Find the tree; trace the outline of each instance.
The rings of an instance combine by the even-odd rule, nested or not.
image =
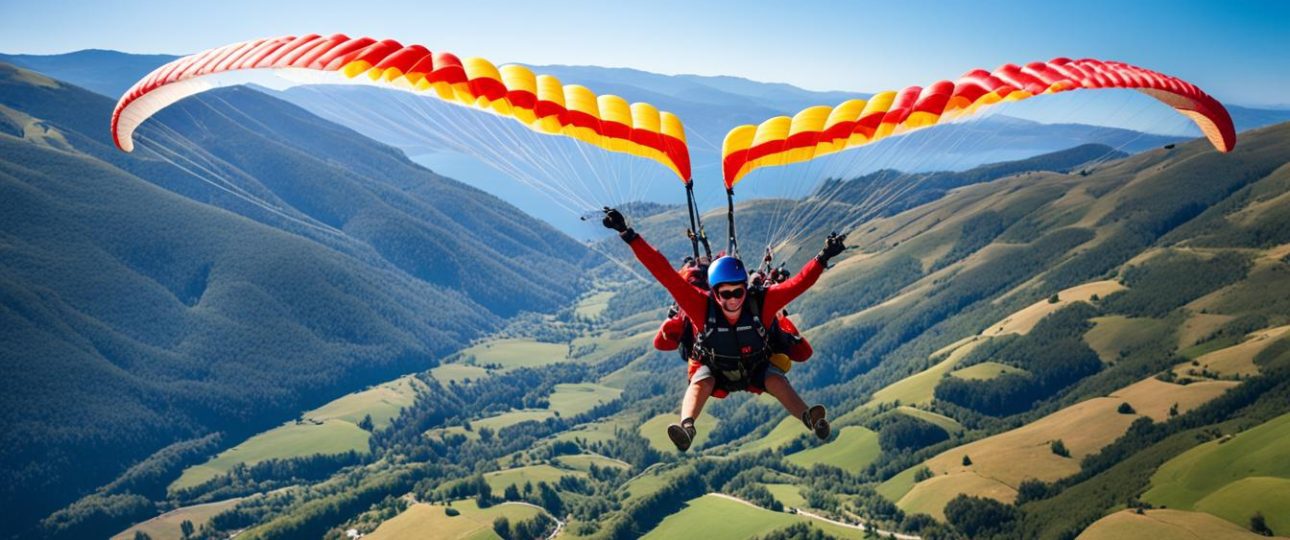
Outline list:
[[[963,457],[962,461],[962,465],[965,466],[971,466],[972,462],[969,456],[965,454]]]
[[[134,537],[134,540],[152,540],[149,534],[136,530]]]
[[[1048,487],[1046,483],[1040,480],[1032,478],[1027,478],[1018,485],[1016,503],[1019,505],[1029,501],[1038,500],[1048,497]]]
[[[1274,536],[1274,532],[1269,528],[1264,517],[1260,511],[1256,511],[1250,518],[1250,529],[1251,531],[1264,536]]]
[[[1056,293],[1049,297],[1048,302],[1050,304],[1055,304],[1059,302],[1060,300],[1059,295]]]
[[[449,506],[450,507],[445,507],[445,515],[449,517],[454,517],[460,515],[460,511],[454,508]]]
[[[914,475],[914,479],[915,483],[917,483],[930,478],[934,475],[929,467],[924,466],[917,470]]]
[[[1051,442],[1050,447],[1051,451],[1055,454],[1062,457],[1070,458],[1070,452],[1065,446],[1061,439],[1057,439]]]
[[[497,535],[506,540],[510,540],[511,536],[511,528],[509,520],[503,516],[496,518],[493,522],[493,529]]]
[[[359,422],[358,427],[366,431],[373,431],[374,425],[370,414],[366,414],[363,419]]]
[[[193,523],[189,520],[183,520],[180,525],[182,537],[186,539],[192,536],[194,532],[194,527]]]
[[[504,491],[504,499],[508,501],[515,501],[520,500],[521,497],[518,489],[515,484],[509,484]]]
[[[1003,532],[1010,529],[1019,515],[1018,510],[1014,507],[989,498],[975,497],[961,494],[948,502],[944,510],[946,520],[968,538],[984,537]]]
[[[1122,402],[1117,409],[1118,414],[1135,414],[1136,412],[1134,408],[1130,404],[1126,402]]]

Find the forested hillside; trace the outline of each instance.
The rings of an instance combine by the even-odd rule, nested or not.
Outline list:
[[[943,174],[925,194],[927,203],[896,209],[852,232],[855,249],[838,262],[806,296],[789,308],[817,350],[814,359],[798,365],[788,375],[809,401],[826,403],[834,413],[834,438],[820,444],[769,399],[740,394],[712,402],[698,424],[696,449],[677,455],[663,433],[684,388],[682,363],[648,347],[665,305],[654,284],[616,281],[607,263],[589,274],[596,278],[578,300],[553,314],[520,318],[416,378],[430,390],[388,423],[375,424],[364,454],[301,457],[288,432],[306,428],[329,412],[367,401],[360,393],[304,415],[305,428],[285,424],[185,470],[162,496],[149,497],[179,516],[217,502],[224,509],[199,523],[199,536],[219,537],[233,531],[250,538],[338,537],[351,528],[377,538],[440,531],[449,537],[542,537],[557,527],[566,538],[665,537],[707,526],[713,538],[864,536],[862,526],[928,538],[1068,538],[1142,527],[1158,536],[1176,525],[1228,532],[1249,529],[1253,513],[1279,534],[1286,503],[1277,498],[1249,499],[1250,490],[1273,489],[1290,478],[1272,455],[1285,446],[1290,124],[1244,133],[1232,155],[1217,155],[1200,140],[1117,160],[1084,162],[1078,149],[1030,163]],[[681,209],[643,205],[628,208],[646,239],[658,239],[673,258],[689,249],[678,233],[686,219]],[[747,201],[740,206],[741,230],[757,231],[779,212],[757,212],[767,201]],[[828,213],[799,246],[786,251],[795,258],[814,252],[828,224]],[[94,500],[59,515],[70,531],[86,515],[105,515]],[[1241,472],[1222,468],[1225,444],[1248,450]],[[164,516],[122,531],[168,530]]]
[[[109,143],[107,126],[112,100],[29,71],[0,64],[0,292],[4,408],[0,500],[21,530],[168,444],[220,431],[232,442],[349,391],[430,365],[521,310],[550,310],[571,300],[583,246],[489,195],[416,166],[399,153],[250,89],[222,92],[180,104],[144,135],[167,140],[165,147],[124,155]]]

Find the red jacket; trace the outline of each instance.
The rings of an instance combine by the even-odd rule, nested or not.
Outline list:
[[[651,274],[667,289],[683,313],[691,320],[697,335],[702,333],[706,319],[708,302],[711,294],[691,285],[673,268],[666,258],[638,235],[629,244],[635,255]],[[764,324],[769,325],[784,307],[803,293],[817,281],[823,271],[823,266],[813,258],[793,277],[766,289],[763,300],[761,318]]]

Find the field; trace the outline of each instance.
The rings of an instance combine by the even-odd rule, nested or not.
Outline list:
[[[1090,320],[1096,325],[1083,336],[1086,342],[1104,362],[1111,362],[1118,359],[1120,352],[1151,341],[1162,333],[1170,330],[1168,323],[1160,320],[1145,318],[1130,318],[1118,316],[1096,317]]]
[[[987,361],[951,372],[951,376],[962,379],[973,380],[987,380],[995,378],[1005,374],[1021,374],[1026,373],[1026,370],[1012,366],[991,361]]]
[[[1173,458],[1160,467],[1152,477],[1151,488],[1142,496],[1143,500],[1172,508],[1191,509],[1200,501],[1232,482],[1249,477],[1265,477],[1290,478],[1290,460],[1286,456],[1286,449],[1290,447],[1290,413],[1230,437],[1207,442]],[[1281,514],[1290,514],[1290,507],[1281,509]],[[1219,504],[1217,498],[1210,503]]]
[[[793,464],[809,468],[817,463],[841,468],[851,472],[855,472],[873,462],[881,452],[876,433],[866,428],[858,426],[843,427],[836,435],[834,439],[826,443],[803,450],[788,456],[787,461]]]
[[[576,316],[584,318],[593,319],[598,318],[604,312],[615,293],[611,291],[602,291],[580,299],[576,306],[574,311]]]
[[[445,384],[449,384],[455,382],[459,384],[463,383],[467,380],[476,380],[488,376],[488,371],[481,367],[455,363],[451,364],[444,364],[434,368],[430,372],[435,379]]]
[[[1009,486],[992,479],[968,472],[957,472],[946,475],[936,476],[919,483],[898,501],[897,505],[907,513],[925,513],[944,521],[944,506],[960,493],[967,493],[977,496],[992,498],[1006,502],[1010,502],[1015,499],[1016,492],[1013,486]]]
[[[1264,349],[1287,335],[1290,330],[1290,325],[1274,328],[1251,333],[1239,344],[1217,350],[1198,356],[1195,360],[1200,366],[1193,366],[1189,363],[1178,366],[1174,371],[1180,375],[1187,375],[1187,370],[1204,369],[1222,376],[1238,376],[1243,377],[1252,376],[1258,373],[1258,369],[1252,360]]]
[[[222,501],[179,508],[135,525],[112,537],[112,540],[133,540],[137,532],[142,532],[154,540],[180,540],[182,536],[180,526],[183,521],[191,521],[196,529],[200,528],[209,518],[234,506],[243,499],[239,497]]]
[[[580,425],[557,434],[551,439],[557,441],[574,441],[580,439],[589,442],[604,442],[615,438],[615,430],[620,429],[631,429],[632,422],[621,414],[609,418]]]
[[[1182,386],[1164,382],[1154,378],[1148,378],[1114,392],[1110,396],[1131,404],[1137,414],[1150,417],[1156,421],[1166,421],[1169,417],[1169,409],[1176,404],[1180,415],[1220,395],[1239,383],[1232,381],[1207,381],[1197,382]]]
[[[1078,472],[1080,459],[1114,441],[1142,414],[1160,420],[1167,418],[1169,408],[1177,402],[1182,413],[1226,391],[1234,382],[1211,382],[1177,385],[1149,378],[1114,392],[1111,397],[1095,398],[1075,404],[1021,427],[945,451],[923,463],[938,477],[913,484],[913,473],[917,466],[903,472],[881,485],[879,491],[908,511],[915,507],[924,510],[931,504],[943,504],[958,493],[995,497],[1011,503],[1017,485],[1026,478],[1053,481]],[[1056,455],[1051,451],[1050,442],[1060,438],[1071,454],[1069,458]],[[1124,402],[1130,403],[1138,414],[1119,414],[1116,409]],[[973,464],[965,467],[961,462],[966,454]]]
[[[958,422],[952,418],[933,412],[920,409],[911,406],[903,405],[896,409],[896,412],[922,420],[938,426],[950,433],[958,432],[963,430],[963,426]]]
[[[1261,512],[1265,517],[1268,527],[1282,535],[1290,534],[1290,479],[1272,477],[1256,476],[1241,479],[1228,484],[1195,503],[1194,509],[1218,516],[1238,525],[1248,524],[1250,516],[1256,511]]]
[[[567,360],[568,347],[564,344],[544,343],[526,339],[502,339],[489,341],[467,348],[460,353],[463,363],[482,367],[496,365],[503,369],[510,369],[524,367],[534,367]]]
[[[418,391],[424,388],[424,384],[411,377],[403,377],[386,383],[341,397],[302,415],[302,423],[291,422],[254,436],[202,464],[190,467],[170,486],[171,490],[195,486],[230,470],[239,463],[251,464],[270,459],[282,459],[320,454],[325,455],[356,451],[362,453],[368,452],[369,433],[357,426],[365,416],[371,414],[374,427],[379,429],[387,426],[403,407],[412,406]]]
[[[487,428],[495,432],[502,428],[527,421],[541,421],[554,416],[551,411],[543,409],[527,409],[525,410],[515,410],[484,418],[471,421],[471,430],[467,430],[462,426],[455,426],[433,429],[427,432],[428,436],[440,437],[450,434],[460,434],[472,439],[479,437],[479,429]]]
[[[1208,313],[1195,313],[1189,317],[1179,329],[1178,346],[1185,349],[1192,346],[1235,318],[1234,316]]]
[[[1251,540],[1267,538],[1208,514],[1170,509],[1151,509],[1140,515],[1128,510],[1121,511],[1102,518],[1086,529],[1078,536],[1076,540],[1115,540],[1157,538],[1157,539],[1176,538]]]
[[[492,529],[493,520],[499,517],[505,517],[514,522],[532,518],[541,512],[538,508],[517,504],[501,504],[480,510],[473,500],[454,501],[452,507],[461,513],[457,516],[447,516],[445,512],[446,506],[421,503],[414,504],[394,518],[382,523],[375,531],[364,537],[373,540],[388,540],[414,538],[427,538],[430,531],[434,531],[432,537],[445,540],[460,539],[483,540],[500,539]]]
[[[219,454],[205,463],[186,469],[176,481],[171,484],[169,489],[174,490],[198,485],[230,470],[239,463],[253,464],[266,460],[308,456],[318,454],[336,454],[352,451],[367,452],[370,434],[351,423],[341,420],[327,420],[319,426],[308,421],[297,425],[293,422],[254,436],[242,443]]]
[[[1057,302],[1051,303],[1046,299],[1035,303],[1014,313],[985,331],[981,335],[993,336],[1011,333],[1026,334],[1044,317],[1065,307],[1076,301],[1089,301],[1094,294],[1103,297],[1120,290],[1125,290],[1124,286],[1113,280],[1106,280],[1079,285],[1059,292]]]
[[[929,404],[933,396],[933,391],[943,374],[949,373],[957,363],[977,346],[988,338],[975,336],[966,340],[959,346],[950,350],[946,358],[928,369],[900,380],[876,392],[868,403],[873,404],[898,401],[904,405],[914,405]]]
[[[370,415],[375,429],[381,429],[387,427],[403,408],[414,404],[418,390],[426,388],[424,384],[412,377],[404,377],[367,390],[347,395],[305,414],[305,419],[324,420],[337,419],[347,421],[357,425],[366,415]]]
[[[801,508],[806,507],[806,502],[800,491],[801,487],[791,484],[770,483],[762,485],[786,508]]]
[[[617,399],[623,390],[593,383],[581,383],[577,384],[559,384],[555,386],[555,390],[549,398],[549,409],[558,413],[564,417],[569,417],[589,411],[597,405]]]
[[[820,522],[792,514],[775,512],[718,496],[713,493],[688,501],[684,509],[667,517],[656,527],[642,538],[649,539],[695,538],[700,536],[705,540],[744,539],[762,534],[799,522],[806,522],[822,528],[826,533],[843,538],[860,538],[863,534],[858,530]]]
[[[484,477],[495,494],[501,494],[508,485],[515,485],[520,488],[527,482],[531,482],[534,486],[543,481],[549,484],[555,484],[562,476],[586,476],[580,471],[574,471],[559,469],[549,465],[533,465],[486,473]]]
[[[669,424],[679,422],[677,414],[665,413],[654,417],[647,421],[638,428],[639,434],[649,440],[651,446],[660,451],[672,453],[677,451],[675,446],[667,436],[666,429]],[[719,422],[717,418],[710,414],[702,414],[696,422],[696,436],[689,451],[701,448],[705,444],[710,434]]]
[[[554,460],[562,467],[574,470],[583,471],[589,471],[592,464],[599,468],[614,467],[624,469],[628,469],[632,466],[622,461],[595,454],[577,454],[579,455],[560,456]]]

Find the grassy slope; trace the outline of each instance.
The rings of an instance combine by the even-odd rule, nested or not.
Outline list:
[[[707,540],[744,539],[798,522],[808,522],[821,527],[826,533],[843,538],[859,538],[863,535],[857,530],[822,523],[788,513],[778,513],[709,494],[687,502],[684,509],[667,517],[656,527],[642,538],[651,539],[694,538],[700,536]]]
[[[181,525],[182,521],[191,521],[196,529],[200,529],[211,517],[236,505],[243,498],[235,498],[222,501],[183,507],[171,511],[133,526],[113,536],[111,540],[134,540],[137,533],[141,532],[147,535],[153,540],[182,540]]]
[[[1218,516],[1234,524],[1243,525],[1247,524],[1250,516],[1257,512],[1264,515],[1268,525],[1273,531],[1283,534],[1290,534],[1290,479],[1282,477],[1250,476],[1230,483],[1204,497],[1194,504],[1194,509]]]
[[[500,365],[503,370],[521,367],[534,367],[556,362],[565,361],[568,349],[565,344],[543,343],[526,339],[503,339],[501,340],[490,340],[463,350],[460,354],[464,363],[479,366]]]
[[[987,361],[964,368],[958,369],[949,374],[953,377],[971,380],[987,380],[995,378],[1005,374],[1014,374],[1025,373],[1026,370],[1012,366],[991,361]]]
[[[500,539],[492,529],[493,520],[499,517],[505,517],[514,522],[531,518],[541,512],[537,508],[512,504],[501,504],[480,510],[473,500],[454,501],[452,507],[461,513],[457,516],[446,516],[446,506],[416,503],[394,518],[385,522],[366,538],[373,540],[390,540],[432,537],[447,540],[467,539],[474,540],[485,540]]]
[[[563,476],[586,476],[580,471],[574,471],[561,469],[548,465],[531,465],[487,473],[483,476],[495,493],[501,494],[508,485],[515,485],[521,488],[527,481],[535,485],[539,482],[545,482],[549,484],[555,484]]]
[[[559,412],[563,416],[568,417],[587,412],[599,404],[617,399],[621,394],[623,390],[593,383],[578,383],[574,384],[558,384],[549,399],[549,409]]]
[[[1117,512],[1099,520],[1080,534],[1077,540],[1112,540],[1158,538],[1256,540],[1264,537],[1207,514],[1169,509],[1152,509],[1140,515],[1128,510]]]
[[[1150,378],[1113,393],[1112,397],[1096,398],[1075,404],[1019,428],[949,449],[923,463],[937,475],[935,479],[913,484],[913,472],[917,466],[905,471],[882,484],[880,492],[889,498],[898,499],[898,505],[907,510],[929,511],[929,500],[942,504],[960,493],[994,497],[1009,502],[1015,497],[1015,489],[1022,480],[1029,478],[1053,481],[1078,472],[1080,458],[1095,452],[1116,439],[1141,415],[1163,420],[1173,403],[1178,403],[1179,411],[1184,412],[1216,396],[1235,383],[1216,382],[1175,385]],[[1048,445],[1060,438],[1071,454],[1069,458],[1055,455]],[[1138,414],[1119,414],[1116,409],[1124,402],[1130,403]],[[961,465],[965,455],[971,458],[972,466]]]
[[[834,439],[826,443],[791,454],[786,458],[788,462],[808,468],[816,464],[823,464],[854,472],[867,466],[875,460],[881,452],[878,443],[877,433],[861,426],[849,426],[841,429]]]
[[[1229,440],[1225,438],[1202,444],[1178,456],[1161,466],[1152,477],[1152,487],[1143,495],[1143,499],[1158,505],[1166,505],[1171,508],[1191,509],[1202,499],[1234,481],[1253,476],[1290,478],[1290,459],[1286,459],[1286,449],[1290,447],[1290,413],[1236,435]]]
[[[271,459],[281,459],[319,454],[326,455],[352,451],[367,453],[369,433],[357,426],[366,415],[371,415],[374,428],[380,429],[388,425],[401,409],[412,404],[423,384],[411,377],[404,377],[368,389],[344,396],[302,415],[303,422],[290,422],[250,438],[203,463],[186,469],[170,486],[171,490],[195,486],[230,470],[237,464],[252,464]]]

